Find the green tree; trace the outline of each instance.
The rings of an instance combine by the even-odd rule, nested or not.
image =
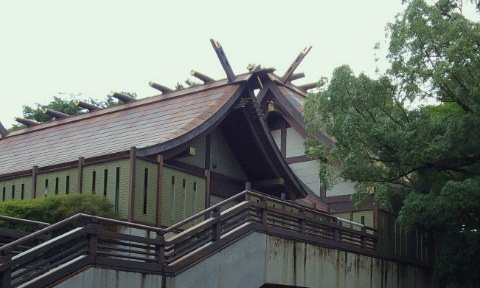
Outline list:
[[[376,80],[363,74],[356,76],[348,66],[339,67],[334,72],[328,85],[323,85],[319,93],[309,95],[305,108],[305,116],[309,133],[322,130],[337,139],[333,149],[328,150],[314,138],[306,141],[306,152],[323,162],[325,167],[337,160],[342,162],[341,177],[358,182],[353,200],[358,203],[373,200],[382,208],[399,213],[399,219],[404,225],[420,227],[434,233],[440,252],[437,256],[435,274],[440,285],[458,284],[479,287],[480,279],[480,168],[480,75],[480,24],[466,18],[461,14],[462,2],[442,0],[430,5],[420,0],[409,1],[406,9],[388,26],[390,71]],[[325,168],[320,171],[323,184],[332,183],[330,170]]]
[[[73,101],[82,99],[82,93],[75,94],[59,93],[59,96],[54,96],[52,101],[47,104],[35,103],[34,106],[23,105],[23,118],[36,121],[41,123],[49,121],[53,119],[53,117],[44,113],[44,109],[47,108],[70,115],[85,113],[86,110],[76,105]],[[111,97],[107,97],[105,100],[85,99],[83,101],[92,104],[101,108],[109,107],[117,104],[117,100]],[[9,130],[11,131],[23,128],[23,125],[19,124],[14,124]],[[137,94],[129,92],[119,92],[134,98],[137,98]]]

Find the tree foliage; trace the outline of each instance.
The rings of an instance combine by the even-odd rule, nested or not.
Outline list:
[[[436,275],[440,283],[474,284],[480,282],[480,171],[480,68],[480,24],[464,17],[460,12],[462,2],[441,0],[431,5],[420,0],[409,1],[406,9],[387,28],[390,40],[388,58],[392,66],[387,73],[375,80],[363,74],[356,76],[348,66],[339,67],[334,72],[328,85],[322,85],[320,93],[309,95],[305,108],[307,130],[312,133],[321,129],[336,139],[334,149],[328,150],[318,141],[311,139],[305,143],[307,152],[324,162],[326,167],[337,159],[342,162],[341,177],[357,182],[356,191],[352,198],[360,204],[372,198],[381,207],[400,214],[399,219],[404,225],[420,227],[434,232],[441,252],[437,256]],[[321,169],[321,178],[324,183],[331,183],[331,173],[324,173],[329,169]]]

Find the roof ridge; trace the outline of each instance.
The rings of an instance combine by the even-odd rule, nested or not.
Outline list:
[[[249,79],[250,72],[246,74],[238,75],[235,81],[229,82],[225,79],[223,79],[213,82],[205,84],[201,84],[163,94],[154,95],[145,97],[132,102],[120,104],[99,109],[94,111],[72,115],[61,119],[47,121],[31,127],[26,127],[19,130],[10,132],[7,136],[0,138],[0,141],[4,139],[35,132],[67,124],[105,115],[138,107],[175,98],[187,96],[202,91],[206,91],[232,85],[236,85]]]

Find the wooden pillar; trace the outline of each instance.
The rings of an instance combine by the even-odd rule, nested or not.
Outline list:
[[[79,194],[82,194],[83,190],[83,171],[84,161],[84,157],[79,157],[78,166],[78,170],[77,185],[77,189]]]
[[[37,182],[38,166],[34,165],[32,169],[32,198],[35,199],[36,197],[36,186]]]
[[[164,159],[163,155],[157,155],[158,172],[157,177],[157,189],[156,210],[156,226],[159,227],[161,226],[161,213],[163,186],[163,167]]]
[[[287,138],[287,124],[285,120],[284,119],[281,123],[281,143],[280,147],[281,149],[281,153],[284,158],[286,158],[286,154]]]
[[[206,140],[205,167],[206,186],[205,193],[205,208],[211,207],[210,206],[210,200],[211,180],[211,170],[210,172],[211,166],[211,137],[212,136],[208,135],[206,136]]]
[[[135,192],[136,160],[136,147],[131,147],[130,152],[130,165],[129,182],[128,203],[128,214],[127,219],[130,223],[134,221],[135,197]]]

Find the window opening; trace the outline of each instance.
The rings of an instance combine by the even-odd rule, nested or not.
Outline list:
[[[44,196],[47,197],[48,193],[48,179],[45,179],[45,183]]]
[[[23,184],[21,184],[21,198],[23,201],[24,197],[25,185]]]
[[[92,189],[92,194],[95,194],[96,186],[96,171],[92,171],[92,181],[91,185]]]
[[[186,183],[186,179],[183,179],[183,192],[182,211],[182,219],[184,219],[186,218],[186,214],[187,204],[186,206],[187,200],[187,191],[186,187],[187,187]]]
[[[108,183],[108,169],[104,169],[104,173],[103,190],[103,194],[106,198],[107,195]]]
[[[120,176],[120,167],[117,167],[116,170],[115,187],[115,207],[114,205],[115,212],[118,212],[119,208],[119,194]]]
[[[170,199],[170,208],[169,206],[170,212],[170,218],[173,222],[174,218],[175,204],[175,176],[172,176],[171,181]]]
[[[15,185],[12,185],[12,199],[16,198],[15,197]]]
[[[70,190],[70,177],[68,176],[66,176],[66,194],[69,194]]]
[[[3,187],[2,200],[3,201],[5,201],[6,195],[6,187]]]
[[[144,172],[144,176],[143,197],[143,214],[147,214],[147,201],[148,183],[148,168],[145,168]]]
[[[60,178],[56,177],[55,182],[55,188],[54,192],[55,190],[55,195],[58,195],[59,187],[59,179]]]

